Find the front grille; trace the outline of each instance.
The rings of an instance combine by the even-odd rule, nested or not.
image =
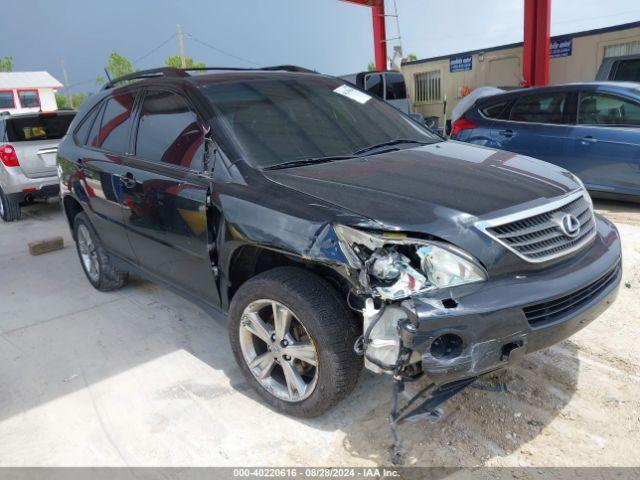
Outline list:
[[[523,311],[528,321],[531,326],[540,326],[544,324],[552,322],[578,309],[589,302],[593,298],[597,296],[616,280],[621,265],[619,263],[617,266],[594,282],[585,287],[570,294],[553,300],[525,307]]]
[[[564,205],[553,207],[548,211],[501,224],[494,223],[485,230],[506,247],[529,262],[544,262],[562,256],[578,249],[585,245],[595,236],[596,226],[591,204],[581,193],[579,196],[568,199]],[[579,233],[573,238],[565,234],[560,225],[561,218],[566,214],[571,214],[577,218],[580,225]]]

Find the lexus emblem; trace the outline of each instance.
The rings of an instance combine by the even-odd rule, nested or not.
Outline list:
[[[560,229],[567,237],[571,238],[575,238],[580,232],[581,226],[580,222],[577,217],[571,214],[565,214],[559,219],[558,224]]]

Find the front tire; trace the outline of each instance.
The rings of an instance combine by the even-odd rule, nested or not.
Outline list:
[[[357,381],[362,365],[362,359],[355,354],[353,347],[357,337],[351,312],[329,284],[316,275],[302,269],[290,267],[281,267],[263,273],[245,282],[233,297],[229,312],[229,332],[232,351],[244,375],[255,391],[271,406],[282,413],[302,417],[315,417],[327,411],[350,393]]]
[[[21,218],[21,209],[19,203],[12,198],[5,195],[1,188],[0,191],[0,217],[6,222],[10,222],[18,220]]]
[[[79,258],[83,269],[90,283],[97,289],[101,291],[106,292],[118,289],[125,285],[128,279],[128,272],[122,271],[113,266],[109,256],[102,244],[86,213],[80,212],[74,219],[74,237]]]

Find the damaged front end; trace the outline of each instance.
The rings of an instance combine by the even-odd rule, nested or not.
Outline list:
[[[487,281],[487,272],[472,256],[453,246],[436,240],[411,238],[404,234],[392,232],[372,234],[344,226],[336,226],[335,230],[340,241],[340,245],[352,268],[357,270],[360,287],[357,293],[362,303],[363,333],[354,347],[365,359],[365,367],[377,373],[387,373],[393,375],[393,390],[390,423],[394,443],[393,464],[401,463],[402,453],[397,431],[398,424],[406,420],[415,419],[425,416],[434,421],[439,418],[438,406],[474,381],[475,377],[443,385],[437,385],[432,382],[413,396],[406,395],[405,382],[416,380],[422,376],[422,356],[413,346],[421,324],[415,308],[413,297],[419,295],[423,296],[443,289]],[[435,340],[432,345],[444,356],[454,354],[462,350],[462,341],[458,336],[454,339],[444,336]],[[407,400],[401,409],[398,402],[402,394]]]
[[[413,371],[420,368],[421,358],[419,353],[412,350],[413,337],[418,330],[419,321],[412,298],[417,295],[426,295],[443,289],[487,281],[487,272],[471,255],[451,245],[436,240],[413,238],[401,233],[390,232],[380,233],[370,233],[337,224],[335,231],[340,241],[340,245],[352,268],[358,271],[359,289],[356,293],[362,304],[363,334],[356,349],[365,356],[365,366],[373,371],[393,374],[399,369],[403,371],[411,367]],[[456,348],[455,342],[449,342],[441,348]]]

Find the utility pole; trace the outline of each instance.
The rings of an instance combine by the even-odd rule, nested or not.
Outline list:
[[[186,63],[184,45],[184,37],[181,26],[180,24],[177,24],[177,35],[179,50],[179,55],[181,64],[181,68],[186,68]]]
[[[63,74],[64,81],[65,91],[69,104],[73,110],[74,106],[72,101],[72,97],[69,91],[69,85],[68,76],[65,64],[63,59],[61,57],[60,62]]]

